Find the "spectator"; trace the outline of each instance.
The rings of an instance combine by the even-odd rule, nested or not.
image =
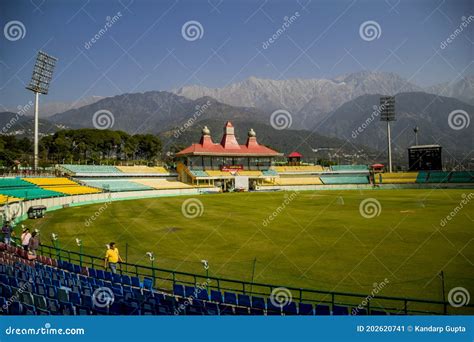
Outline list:
[[[40,242],[38,233],[35,230],[31,235],[31,237],[29,241],[28,250],[29,250],[29,254],[35,257],[36,257],[36,250],[38,249]]]
[[[25,251],[28,251],[29,243],[32,236],[32,235],[30,232],[29,228],[25,227],[21,235],[21,242],[22,246]]]
[[[119,262],[123,262],[122,258],[120,257],[118,248],[115,247],[115,243],[111,242],[108,247],[107,251],[106,251],[104,267],[106,270],[108,265],[109,266],[112,273],[116,274],[117,263]]]
[[[8,221],[6,221],[3,226],[2,228],[2,232],[4,241],[5,244],[9,245],[11,242],[12,235],[13,236],[15,236],[15,234],[12,227]]]

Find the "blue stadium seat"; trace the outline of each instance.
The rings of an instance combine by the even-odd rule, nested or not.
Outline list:
[[[105,280],[105,272],[102,270],[96,270],[96,276],[98,279]]]
[[[60,303],[67,303],[70,301],[69,296],[69,291],[63,288],[58,288],[57,291],[57,298]]]
[[[234,308],[235,314],[236,315],[249,315],[249,308],[247,307],[236,307]]]
[[[208,301],[209,301],[209,295],[206,289],[199,289],[201,290],[197,291],[197,298],[201,300]]]
[[[219,310],[219,314],[222,315],[233,315],[233,311],[232,306],[224,304],[218,304]]]
[[[376,310],[370,310],[370,315],[387,315],[388,313],[384,311]]]
[[[48,310],[53,314],[59,314],[60,310],[60,307],[58,301],[55,299],[53,299],[47,298]]]
[[[36,309],[37,315],[43,315],[48,316],[52,314],[47,310],[38,308],[36,308]]]
[[[184,290],[185,294],[186,297],[190,297],[193,296],[194,298],[196,291],[195,287],[189,286],[185,286]]]
[[[145,289],[152,290],[153,288],[153,281],[154,283],[153,279],[145,277],[143,280],[143,288]]]
[[[363,309],[354,308],[351,312],[353,315],[361,316],[366,315],[368,314],[366,309],[363,308]]]
[[[267,298],[267,313],[268,315],[268,311],[278,312],[281,313],[282,309],[283,308],[279,305],[275,305],[273,304],[271,299],[269,298]]]
[[[336,305],[333,305],[333,315],[348,315],[348,307]]]
[[[97,270],[93,268],[88,268],[88,272],[89,276],[93,278],[97,278],[98,277],[97,274]]]
[[[81,297],[79,293],[71,292],[69,294],[69,299],[72,304],[77,305],[81,305]]]
[[[224,303],[228,304],[237,305],[237,297],[235,293],[231,292],[224,292]]]
[[[264,298],[258,297],[256,297],[252,296],[252,307],[254,308],[261,309],[265,310],[266,308],[265,302]]]
[[[139,278],[134,276],[132,276],[131,279],[132,286],[137,287],[141,287]]]
[[[123,285],[127,285],[131,286],[132,284],[130,276],[126,275],[122,275],[122,283]]]
[[[318,315],[330,315],[330,310],[329,306],[320,304],[318,304],[317,306],[316,304],[315,314]]]
[[[283,312],[287,315],[297,315],[297,307],[295,302],[289,302],[288,304],[283,306]]]
[[[21,315],[24,313],[23,306],[20,302],[14,301],[13,301],[9,307],[10,316],[11,315]]]
[[[304,303],[300,302],[299,305],[299,315],[314,315],[314,312],[313,305],[309,303]]]
[[[211,289],[211,301],[217,302],[220,303],[222,302],[222,293],[220,291],[214,290]]]
[[[113,282],[113,273],[106,271],[104,271],[104,280],[111,282]]]
[[[251,305],[250,297],[247,295],[242,294],[238,294],[238,305],[248,307],[252,306]]]

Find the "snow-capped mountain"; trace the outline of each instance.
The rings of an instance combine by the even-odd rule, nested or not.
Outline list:
[[[210,88],[193,85],[174,90],[176,94],[194,99],[204,96],[210,96],[221,102],[236,106],[255,107],[265,111],[271,111],[279,109],[288,110],[292,115],[295,128],[305,128],[312,120],[320,115],[334,110],[344,103],[362,95],[382,93],[389,95],[401,92],[421,91],[421,88],[392,73],[362,71],[338,77],[334,79],[307,79],[273,80],[251,77],[241,82],[234,83],[221,88]]]

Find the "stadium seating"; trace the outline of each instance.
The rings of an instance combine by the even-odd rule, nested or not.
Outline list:
[[[75,174],[110,174],[121,173],[121,171],[114,166],[108,165],[79,165],[67,164],[63,164],[59,166],[68,172]]]
[[[320,172],[325,171],[323,167],[319,165],[299,165],[297,166],[276,166],[275,165],[274,170],[279,173],[289,173],[296,172],[294,173],[311,172]]]
[[[451,172],[437,171],[431,171],[430,173],[429,171],[428,177],[426,181],[428,183],[447,183],[449,179],[450,173]]]
[[[332,175],[328,176],[321,176],[320,178],[323,184],[368,184],[369,182],[368,177],[364,175],[343,176],[335,175]]]
[[[322,184],[321,179],[318,177],[280,177],[275,179],[272,185],[285,185],[289,186],[294,185],[318,185]]]
[[[26,181],[36,185],[42,188],[42,189],[54,191],[69,195],[88,194],[97,193],[101,191],[98,189],[86,186],[83,186],[67,178],[59,177],[57,178],[53,177],[45,178],[22,178]]]
[[[0,178],[0,194],[6,196],[10,197],[28,199],[44,198],[62,196],[65,194],[59,192],[48,190],[43,189],[29,182],[27,182],[20,178]]]
[[[278,172],[277,171],[272,169],[267,169],[269,170],[263,170],[262,173],[263,176],[271,177],[275,177],[278,176]]]
[[[229,177],[233,175],[229,172],[217,170],[206,170],[206,173],[211,177]]]
[[[4,195],[0,194],[0,205],[6,204],[8,201],[8,203],[17,202],[21,200],[21,198],[18,198]]]
[[[25,260],[26,252],[21,249],[0,243],[0,311],[6,302],[14,296],[18,296],[18,300],[13,301],[2,314],[17,315],[175,315],[296,315],[331,314],[330,306],[323,304],[314,305],[310,303],[292,302],[283,307],[275,306],[270,299],[226,291],[211,290],[210,294],[204,289],[199,289],[192,286],[175,283],[173,287],[173,294],[153,289],[153,280],[145,277],[141,283],[138,277],[111,273],[101,270],[77,265],[39,255],[37,261]],[[94,299],[94,292],[105,287],[112,291],[114,298],[113,303],[104,307],[98,305]],[[332,308],[332,314],[344,315],[351,311],[349,307],[335,304]],[[387,314],[381,310],[379,314]]]
[[[450,178],[449,182],[452,183],[470,183],[474,182],[474,172],[464,171],[454,171],[456,172],[452,172]]]
[[[124,180],[104,179],[87,179],[82,182],[90,186],[113,192],[131,191],[152,190],[153,188],[146,185],[131,181]]]
[[[366,165],[334,165],[330,167],[332,171],[364,171],[368,170],[368,166]]]
[[[375,183],[378,184],[400,184],[415,183],[417,179],[418,173],[419,172],[409,172],[411,173],[406,172],[406,173],[401,172],[399,173],[384,173],[376,174],[375,177]]]
[[[149,187],[153,189],[161,190],[166,189],[186,189],[194,187],[190,185],[179,181],[172,180],[166,179],[151,178],[147,178],[145,179],[133,179],[132,181],[138,184],[140,184]]]
[[[143,166],[137,165],[139,166],[116,166],[116,168],[120,171],[124,173],[141,174],[169,174],[169,173],[164,167],[152,166],[154,167],[147,166]]]
[[[202,170],[190,169],[188,169],[190,174],[194,177],[209,177],[209,174]]]
[[[416,179],[416,183],[426,183],[429,173],[426,171],[419,171],[419,172]]]
[[[254,177],[258,177],[262,176],[262,172],[257,170],[256,171],[250,170],[239,170],[237,173],[237,175],[242,176]]]

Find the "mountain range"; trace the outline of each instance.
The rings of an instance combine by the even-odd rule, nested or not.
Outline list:
[[[393,124],[394,148],[403,151],[413,142],[412,127],[417,124],[420,128],[420,143],[441,143],[453,153],[472,151],[472,125],[460,130],[453,130],[448,125],[449,112],[460,109],[470,113],[474,112],[472,104],[474,91],[473,77],[466,77],[456,82],[443,84],[424,89],[395,74],[363,71],[330,79],[265,80],[253,77],[221,88],[208,88],[200,86],[188,86],[168,92],[164,91],[151,91],[143,93],[124,94],[105,98],[77,108],[70,109],[47,118],[53,128],[66,126],[71,128],[94,127],[94,114],[101,111],[112,112],[113,125],[111,129],[125,130],[129,133],[150,133],[159,134],[166,139],[180,131],[180,140],[187,143],[198,139],[202,125],[206,122],[214,129],[220,130],[226,120],[239,121],[245,129],[259,127],[262,139],[284,152],[291,152],[290,147],[304,145],[307,152],[330,143],[332,147],[343,146],[355,150],[365,145],[378,150],[385,149],[385,129],[379,122],[373,123],[355,139],[351,137],[352,131],[364,122],[373,111],[373,106],[378,104],[380,95],[396,94],[397,122]],[[290,112],[292,125],[283,130],[274,129],[270,124],[271,112],[282,109]],[[299,136],[313,137],[299,143]],[[325,140],[324,136],[331,136],[331,140]]]

